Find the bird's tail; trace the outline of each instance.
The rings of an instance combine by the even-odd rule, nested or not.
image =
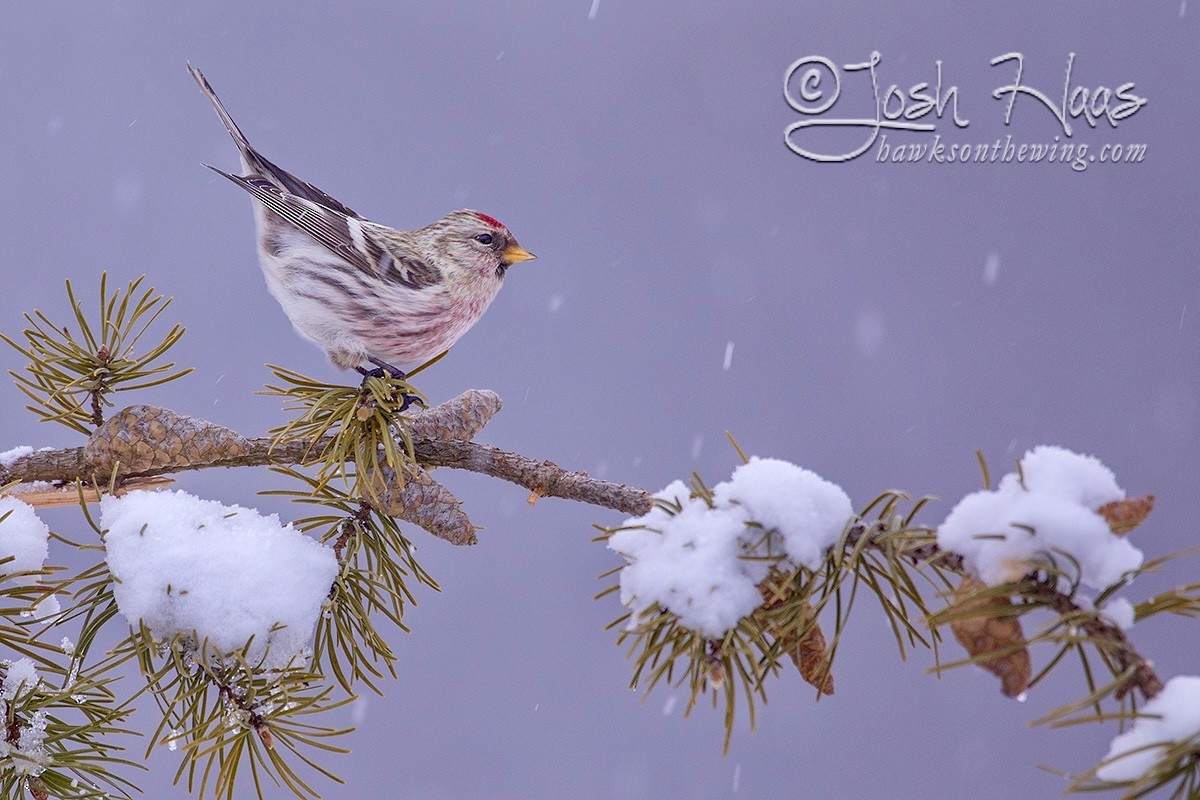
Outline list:
[[[187,68],[202,92],[209,100],[233,139],[241,154],[245,166],[251,170],[258,171],[259,156],[228,112],[208,81],[200,70],[188,63]]]
[[[346,216],[358,218],[358,214],[313,185],[303,181],[271,162],[250,145],[247,139],[225,108],[207,80],[199,70],[188,63],[187,68],[204,94],[208,98],[239,149],[245,170],[250,174],[246,177],[261,176],[283,191],[313,202],[327,209]],[[220,170],[215,170],[238,182],[234,177]]]

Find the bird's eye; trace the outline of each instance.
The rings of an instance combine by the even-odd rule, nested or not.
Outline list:
[[[474,236],[475,240],[485,245],[491,245],[493,242],[493,238],[492,234],[488,233],[484,233]]]

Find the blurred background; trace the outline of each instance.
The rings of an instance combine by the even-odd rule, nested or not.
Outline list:
[[[495,389],[506,403],[480,440],[654,490],[696,471],[716,483],[737,463],[726,429],[750,452],[790,459],[842,485],[860,507],[890,487],[945,498],[922,517],[933,525],[981,481],[973,450],[981,449],[999,476],[1029,447],[1049,442],[1100,456],[1130,493],[1157,493],[1158,508],[1135,540],[1152,557],[1194,544],[1200,414],[1197,117],[1197,11],[1182,0],[1137,7],[1115,2],[960,4],[837,3],[429,2],[167,4],[114,1],[4,4],[0,18],[0,330],[17,335],[29,309],[65,318],[64,278],[90,297],[103,270],[120,283],[139,275],[176,300],[167,315],[189,329],[173,357],[198,369],[187,380],[117,401],[158,403],[257,435],[284,419],[277,400],[256,395],[272,362],[321,378],[351,380],[293,332],[258,273],[249,198],[200,164],[236,169],[236,149],[183,68],[188,60],[203,69],[253,143],[270,158],[377,222],[410,229],[464,206],[500,217],[539,259],[513,269],[489,314],[419,385],[436,403],[471,387]],[[329,722],[359,725],[349,756],[325,759],[347,784],[315,783],[326,798],[404,798],[1049,797],[1066,784],[1037,764],[1082,771],[1105,753],[1113,729],[1030,730],[1027,723],[1078,694],[1082,681],[1071,665],[1016,704],[981,670],[931,676],[928,652],[902,662],[878,612],[864,604],[838,656],[836,696],[819,702],[794,673],[774,682],[754,733],[740,720],[729,756],[721,756],[722,718],[705,706],[683,720],[684,692],[659,689],[643,703],[607,623],[622,613],[614,598],[592,602],[616,557],[591,540],[593,523],[618,524],[615,513],[549,499],[529,508],[524,490],[491,479],[439,471],[483,532],[478,547],[458,550],[413,529],[422,560],[444,591],[419,593],[409,635],[396,634],[399,679]],[[1058,102],[1073,52],[1072,87],[1134,87],[1149,102],[1117,127],[1075,119],[1071,143],[1147,145],[1138,164],[886,164],[871,151],[847,163],[816,164],[785,147],[783,129],[801,118],[783,99],[784,74],[796,59],[819,54],[837,65],[865,62],[877,50],[879,89],[935,81],[938,60],[967,127],[928,115],[947,143],[1068,141],[1053,114],[1023,94],[1009,123],[993,89],[1014,82],[1016,64],[989,65],[997,55],[1022,52],[1025,83]],[[284,484],[268,472],[212,471],[179,476],[181,489],[295,518],[299,510],[255,492]],[[1193,623],[1169,620],[1136,627],[1131,635],[1165,676],[1200,672]],[[79,445],[68,429],[36,423],[9,382],[0,385],[1,447]],[[825,117],[872,117],[868,77],[843,73],[843,98]],[[170,784],[178,755],[164,750],[150,757],[147,797],[186,797]],[[1130,587],[1132,601],[1196,577],[1195,557]],[[813,147],[847,153],[871,134],[867,128],[814,132]],[[86,533],[76,512],[49,518],[64,535]],[[929,142],[933,133],[890,132],[888,142]],[[24,366],[10,351],[4,369]]]

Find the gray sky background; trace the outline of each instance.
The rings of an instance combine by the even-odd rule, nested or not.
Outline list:
[[[173,355],[198,371],[184,382],[135,397],[258,434],[282,420],[277,400],[257,396],[270,361],[330,380],[338,375],[315,347],[299,339],[267,291],[256,264],[249,198],[199,164],[236,167],[235,148],[184,70],[186,59],[202,67],[252,141],[271,159],[377,221],[413,228],[457,207],[477,207],[502,219],[540,260],[514,268],[490,313],[420,385],[436,401],[472,386],[497,390],[507,403],[481,440],[655,490],[695,469],[715,483],[737,460],[722,433],[729,428],[749,452],[791,459],[844,486],[859,507],[889,487],[947,498],[923,516],[933,524],[980,481],[973,450],[982,449],[999,475],[1029,446],[1051,442],[1098,455],[1131,493],[1156,492],[1160,505],[1136,541],[1152,556],[1195,544],[1200,391],[1196,125],[1198,9],[1170,3],[1016,2],[974,10],[957,3],[655,3],[600,0],[547,3],[361,3],[347,7],[305,2],[170,4],[120,2],[5,4],[0,13],[0,330],[19,333],[22,312],[37,307],[64,318],[63,278],[92,293],[101,269],[122,281],[146,272],[189,332]],[[619,523],[615,514],[550,499],[528,508],[523,490],[471,475],[440,475],[485,530],[478,548],[457,550],[413,529],[423,562],[445,591],[421,593],[408,636],[396,636],[400,679],[367,703],[351,756],[327,759],[348,784],[317,783],[327,798],[1051,797],[1064,785],[1035,764],[1082,770],[1105,752],[1112,729],[1029,730],[1026,723],[1079,693],[1080,679],[1070,666],[1018,705],[978,670],[928,676],[929,654],[902,663],[878,614],[865,604],[838,657],[837,696],[821,702],[791,673],[774,683],[754,734],[740,723],[729,756],[721,757],[721,717],[702,706],[686,721],[660,689],[644,703],[626,688],[630,668],[603,626],[621,612],[614,600],[592,601],[615,557],[591,541],[591,523]],[[878,49],[882,87],[933,81],[939,59],[970,127],[937,121],[946,142],[1046,142],[1063,133],[1049,111],[1021,97],[1009,126],[992,90],[1013,80],[1013,65],[988,66],[995,55],[1023,52],[1026,83],[1058,98],[1069,53],[1076,53],[1074,85],[1113,88],[1130,81],[1149,103],[1117,128],[1075,122],[1075,143],[1147,143],[1145,163],[1129,165],[875,164],[873,152],[846,164],[814,164],[784,147],[783,128],[800,118],[783,100],[783,73],[796,58],[820,54],[839,64],[864,61]],[[1194,622],[1161,620],[1132,634],[1165,675],[1200,672]],[[179,486],[202,495],[297,516],[285,503],[254,495],[282,479],[233,471],[182,476]],[[1,446],[78,444],[67,430],[36,424],[6,381]],[[1195,557],[1131,587],[1133,601],[1196,577]],[[185,797],[169,785],[175,754],[153,755],[147,797]],[[847,76],[840,114],[870,113],[863,75]],[[51,523],[67,535],[84,531],[76,516],[60,514]],[[893,134],[888,141],[925,141],[930,134]]]

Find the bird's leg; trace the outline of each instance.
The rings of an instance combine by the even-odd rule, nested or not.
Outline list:
[[[361,366],[355,368],[363,377],[363,387],[370,377],[381,378],[386,376],[398,380],[406,380],[406,374],[396,367],[374,356],[369,356],[367,360],[376,367],[369,370]],[[405,393],[401,395],[402,404],[398,412],[403,412],[414,403],[425,408],[425,403],[419,396],[409,393]]]
[[[394,366],[374,356],[369,356],[367,360],[376,366],[376,369],[371,372],[378,377],[382,377],[385,370],[393,379],[406,380],[406,373]]]
[[[365,385],[367,378],[375,377],[376,378],[380,378],[384,377],[384,373],[381,367],[369,370],[361,366],[356,366],[355,369],[359,374],[363,376],[363,384]]]

